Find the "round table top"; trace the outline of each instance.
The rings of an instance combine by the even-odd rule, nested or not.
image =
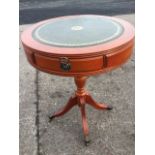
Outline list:
[[[28,47],[42,52],[54,54],[79,55],[77,54],[92,54],[105,51],[110,49],[117,48],[131,41],[134,37],[134,29],[132,25],[125,21],[120,19],[106,16],[94,15],[75,15],[73,16],[69,16],[59,17],[43,21],[35,24],[25,31],[23,33],[21,38],[24,45],[28,46]]]
[[[51,20],[48,22],[41,25],[34,29],[32,37],[43,44],[47,44],[52,46],[65,47],[76,47],[89,46],[99,44],[115,39],[121,35],[123,31],[123,27],[117,22],[113,20],[105,18],[101,16],[76,16],[78,17],[70,18],[66,18],[58,20],[55,21]]]

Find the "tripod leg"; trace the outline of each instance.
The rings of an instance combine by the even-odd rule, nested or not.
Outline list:
[[[51,116],[49,117],[50,121],[54,118],[57,117],[61,116],[68,112],[73,106],[77,104],[77,98],[75,97],[71,98],[73,97],[71,97],[66,105],[61,109],[57,112],[56,112]]]
[[[86,102],[90,105],[97,109],[102,110],[112,110],[112,106],[109,106],[105,104],[101,103],[97,103],[91,96],[87,94],[86,97]]]
[[[87,146],[90,141],[89,136],[88,137],[89,133],[88,125],[87,121],[85,109],[85,105],[83,103],[80,107],[82,119],[82,123],[84,135],[85,146],[86,144]]]

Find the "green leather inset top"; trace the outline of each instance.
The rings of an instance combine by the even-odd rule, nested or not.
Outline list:
[[[48,22],[37,27],[33,32],[33,38],[38,41],[44,44],[47,44],[52,46],[67,47],[78,47],[89,46],[98,44],[102,44],[109,41],[113,40],[117,38],[121,35],[123,31],[123,27],[117,22],[113,20],[103,17],[105,16],[89,15],[83,15],[79,16],[75,16],[71,18],[64,18],[56,20],[51,20]]]

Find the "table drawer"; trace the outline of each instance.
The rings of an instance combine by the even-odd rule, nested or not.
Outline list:
[[[133,48],[133,46],[131,46],[127,48],[119,51],[107,54],[106,53],[107,67],[112,67],[121,65],[123,63],[128,60],[131,55]]]
[[[87,72],[100,70],[102,69],[104,65],[104,61],[103,56],[101,56],[90,58],[82,58],[78,59],[70,58],[68,60],[68,64],[70,65],[70,69],[69,67],[68,70],[63,69],[61,65],[61,59],[64,59],[62,58],[53,58],[46,56],[45,56],[38,54],[34,54],[35,61],[36,65],[40,67],[40,68],[47,69],[52,71],[63,72]]]

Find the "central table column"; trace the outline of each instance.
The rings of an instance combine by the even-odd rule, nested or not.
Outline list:
[[[80,109],[81,113],[82,121],[83,130],[84,134],[84,140],[86,145],[90,142],[89,137],[89,132],[87,120],[86,116],[85,105],[88,104],[95,108],[99,110],[110,110],[113,108],[110,106],[105,105],[107,104],[101,103],[97,103],[91,96],[84,88],[86,81],[88,77],[86,76],[77,76],[73,78],[77,87],[77,90],[76,90],[74,95],[71,97],[70,98],[67,104],[61,109],[57,112],[56,112],[51,116],[49,117],[50,121],[54,118],[57,117],[61,116],[68,112],[73,106],[78,105]]]

